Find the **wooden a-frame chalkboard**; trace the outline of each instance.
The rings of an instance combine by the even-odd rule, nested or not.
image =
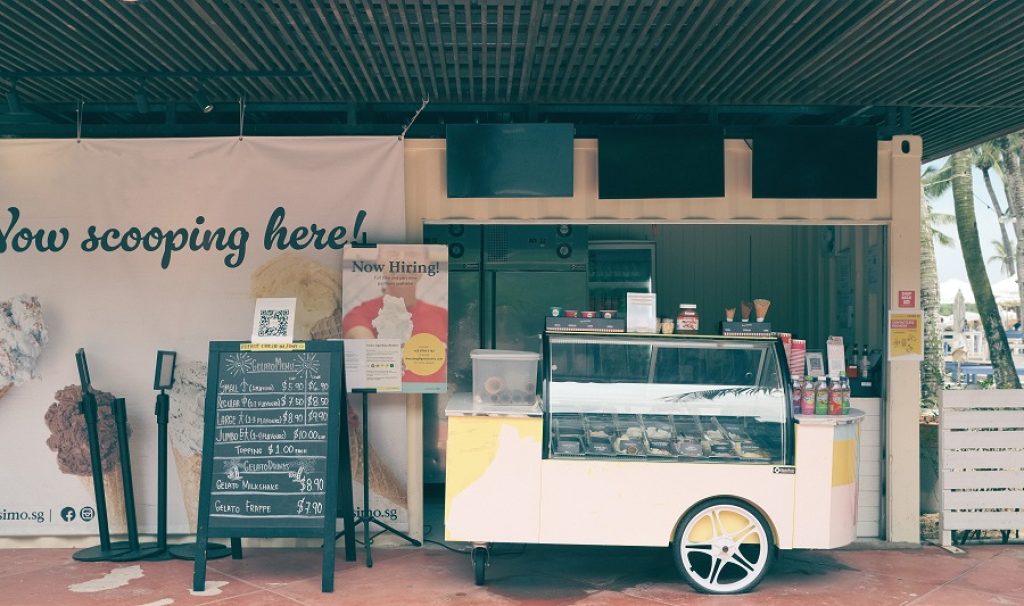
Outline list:
[[[344,347],[342,341],[314,341],[280,345],[263,345],[244,342],[210,342],[197,541],[193,589],[199,592],[205,588],[207,543],[211,537],[318,538],[323,541],[322,590],[333,591],[337,516],[344,520],[346,560],[355,561],[352,486],[344,376]]]

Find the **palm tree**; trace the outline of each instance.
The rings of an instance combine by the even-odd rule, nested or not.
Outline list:
[[[1015,275],[1014,266],[1014,253],[1013,249],[998,240],[992,240],[991,243],[997,253],[987,259],[987,263],[999,262],[1002,273],[1008,277]]]
[[[955,223],[955,218],[949,214],[935,212],[927,201],[931,198],[926,192],[937,190],[934,181],[945,177],[948,183],[948,170],[928,168],[923,172],[922,179],[920,240],[921,246],[921,305],[924,318],[924,358],[921,364],[921,407],[936,407],[939,392],[943,385],[943,357],[941,337],[939,330],[940,310],[940,300],[935,252],[935,243],[944,246],[953,246],[953,238],[938,229],[939,225],[949,225]]]
[[[958,234],[968,276],[974,295],[983,330],[988,341],[995,385],[1000,388],[1021,388],[992,290],[980,244],[975,216],[971,157],[967,150],[952,154],[949,164]]]
[[[1017,268],[1024,268],[1024,176],[1022,176],[1019,152],[1020,148],[1019,137],[1010,135],[997,138],[994,142],[995,149],[999,150],[1000,166],[1009,209],[1016,220],[1013,224],[1016,240],[1015,259]],[[1017,276],[1018,294],[1021,304],[1018,310],[1018,318],[1024,318],[1024,278],[1019,271]]]
[[[1004,273],[1008,276],[1016,275],[1016,266],[1013,251],[1006,226],[1007,222],[1013,218],[1012,208],[1008,205],[1007,211],[1003,211],[992,181],[990,172],[994,168],[1003,176],[1000,164],[1000,152],[993,141],[988,141],[972,148],[972,160],[975,166],[981,171],[986,188],[998,221],[1001,234],[1001,248],[1003,252]]]

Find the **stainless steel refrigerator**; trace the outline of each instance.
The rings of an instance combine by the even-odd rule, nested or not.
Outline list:
[[[587,308],[587,227],[583,225],[491,225],[429,224],[424,226],[424,243],[447,244],[449,251],[449,311],[448,394],[424,399],[424,481],[429,484],[443,482],[446,433],[444,406],[451,394],[472,391],[472,369],[470,353],[476,347],[541,352],[541,336],[550,306],[581,310]]]

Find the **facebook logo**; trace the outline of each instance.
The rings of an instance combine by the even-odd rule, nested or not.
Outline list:
[[[76,517],[76,511],[73,507],[65,507],[61,510],[60,515],[63,520],[67,522],[73,521]]]

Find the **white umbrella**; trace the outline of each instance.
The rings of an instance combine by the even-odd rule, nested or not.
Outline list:
[[[1016,275],[992,284],[993,294],[997,302],[1012,302],[1020,300]]]
[[[962,291],[964,295],[964,299],[966,303],[975,303],[973,292],[969,283],[963,280],[951,279],[943,282],[939,285],[941,303],[953,303],[958,291]]]

